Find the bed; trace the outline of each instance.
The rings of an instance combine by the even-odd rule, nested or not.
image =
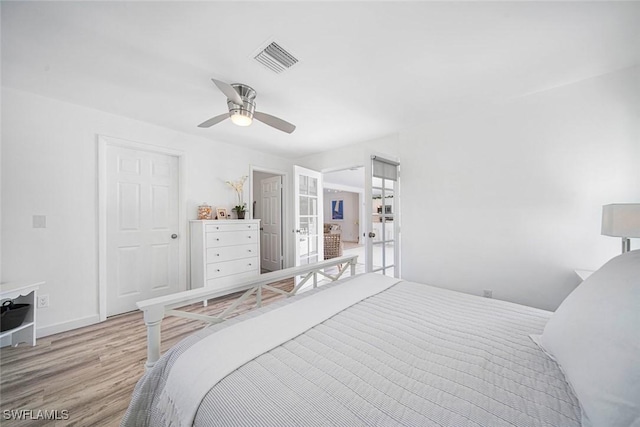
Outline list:
[[[167,352],[138,382],[122,426],[194,425],[199,426],[316,426],[402,425],[425,426],[640,426],[637,380],[640,345],[635,337],[626,345],[627,356],[622,365],[606,360],[606,377],[612,369],[625,369],[625,384],[591,384],[600,380],[598,372],[591,372],[586,393],[579,377],[573,377],[570,358],[557,348],[554,336],[565,336],[562,316],[572,318],[571,334],[577,338],[582,332],[573,324],[576,316],[571,304],[554,313],[497,300],[477,297],[422,284],[367,273],[283,300],[205,329],[189,337]],[[640,271],[640,250],[623,258],[622,293],[627,292],[638,298]],[[574,291],[568,300],[579,307],[582,290],[600,286],[603,280],[614,293],[617,285],[610,283],[608,274],[597,272]],[[592,388],[603,390],[623,407],[602,409]],[[589,340],[602,334],[611,342],[615,335],[588,324]],[[591,357],[583,352],[577,356],[597,371],[602,355]],[[632,303],[630,317],[623,320],[635,331],[639,319]],[[617,273],[620,268],[617,258],[609,262]],[[603,315],[615,324],[618,316]],[[618,298],[629,303],[628,294]],[[549,322],[558,314],[560,321]],[[581,346],[572,342],[564,347]],[[305,325],[307,317],[315,319]]]

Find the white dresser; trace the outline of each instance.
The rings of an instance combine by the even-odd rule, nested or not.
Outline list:
[[[204,286],[221,289],[235,285],[245,278],[260,274],[259,234],[260,220],[191,220],[190,228],[191,289],[199,288]]]

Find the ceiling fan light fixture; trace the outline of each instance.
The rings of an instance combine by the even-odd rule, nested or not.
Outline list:
[[[242,126],[247,126],[251,125],[253,118],[249,111],[237,110],[232,111],[230,116],[231,120],[235,125]]]

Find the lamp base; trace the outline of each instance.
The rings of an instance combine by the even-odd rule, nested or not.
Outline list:
[[[630,251],[630,239],[625,237],[623,237],[622,240],[622,253],[625,253]]]

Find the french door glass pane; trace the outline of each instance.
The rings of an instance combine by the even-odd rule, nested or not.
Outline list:
[[[318,216],[318,199],[315,197],[309,199],[309,215]]]
[[[308,194],[311,196],[317,196],[318,194],[318,179],[311,177],[307,177],[308,179]]]
[[[309,239],[307,236],[301,235],[299,237],[299,252],[301,261],[307,259],[309,252]]]
[[[373,243],[373,270],[374,272],[378,270],[382,271],[383,269],[385,275],[389,276],[393,276],[394,270],[393,268],[395,264],[394,253],[394,242],[381,243],[383,242]]]
[[[302,195],[307,195],[309,194],[308,189],[308,177],[304,175],[300,175],[299,182],[299,194]]]

